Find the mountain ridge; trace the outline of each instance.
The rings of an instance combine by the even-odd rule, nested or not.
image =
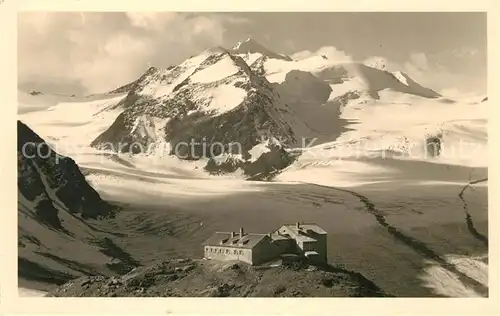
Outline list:
[[[150,74],[143,75],[141,80],[135,84],[135,89],[129,92],[121,105],[125,108],[123,115],[119,117],[115,123],[119,125],[122,133],[118,136],[108,131],[102,134],[92,142],[92,146],[99,147],[105,142],[130,142],[138,141],[139,137],[131,136],[133,122],[143,115],[167,119],[165,130],[170,132],[166,135],[166,140],[172,142],[174,146],[179,142],[206,137],[212,142],[227,142],[227,138],[213,130],[212,135],[195,136],[187,128],[195,122],[201,129],[227,122],[233,123],[239,120],[241,125],[251,126],[256,125],[249,138],[243,139],[239,143],[249,143],[244,148],[249,149],[256,144],[254,140],[258,138],[258,129],[270,129],[282,138],[293,141],[293,135],[287,122],[281,118],[278,112],[288,111],[284,108],[275,108],[270,104],[278,104],[277,96],[267,80],[263,77],[254,74],[251,69],[240,56],[231,55],[227,52],[217,53],[212,52],[204,59],[197,56],[194,61],[190,59],[166,72],[154,71]],[[200,73],[210,70],[211,66],[231,68],[229,75],[217,78],[208,79],[204,76],[200,77]],[[216,103],[212,102],[219,90],[224,95],[234,94],[235,100],[229,99]],[[180,136],[187,133],[191,134],[188,138]],[[147,140],[141,144],[146,146],[150,144]],[[232,137],[231,141],[237,141],[239,137]],[[224,116],[231,117],[226,120]]]
[[[267,138],[277,138],[287,148],[301,147],[304,139],[319,139],[321,143],[335,140],[345,129],[347,122],[341,118],[343,108],[352,104],[362,104],[370,100],[381,100],[380,93],[386,90],[428,98],[439,98],[439,93],[420,85],[403,72],[390,72],[370,67],[361,63],[335,63],[322,56],[297,61],[275,53],[249,38],[229,49],[213,47],[189,58],[178,65],[162,69],[151,67],[135,81],[115,90],[122,92],[128,90],[127,96],[114,107],[124,109],[112,125],[91,142],[92,147],[120,152],[142,153],[154,151],[162,145],[172,154],[182,159],[214,158],[223,154],[247,156],[249,152]],[[318,129],[314,119],[331,117],[332,122]],[[214,152],[207,152],[205,148],[215,148]],[[188,148],[185,144],[197,144]],[[233,144],[237,144],[236,153]]]

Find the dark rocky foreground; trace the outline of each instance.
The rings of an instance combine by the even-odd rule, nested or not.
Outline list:
[[[120,277],[107,277],[101,276],[83,277],[70,281],[51,292],[46,296],[59,297],[380,297],[389,296],[368,279],[364,278],[361,274],[331,267],[322,268],[301,266],[253,267],[243,263],[202,260],[179,259],[166,261],[147,267],[139,267]]]
[[[116,247],[109,238],[108,234],[96,228],[88,222],[112,218],[116,215],[117,208],[101,199],[100,195],[90,186],[73,159],[61,155],[25,124],[18,120],[17,125],[18,130],[17,147],[18,171],[18,272],[23,284],[28,281],[27,286],[34,286],[44,291],[46,284],[61,284],[72,279],[77,275],[86,274],[111,273],[130,263],[116,251]]]

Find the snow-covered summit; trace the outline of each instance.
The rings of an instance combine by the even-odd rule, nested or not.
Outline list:
[[[138,142],[144,145],[165,142],[168,148],[175,148],[176,144],[197,140],[208,148],[215,143],[221,143],[225,146],[209,154],[196,151],[196,155],[204,157],[222,157],[232,143],[239,143],[243,151],[235,154],[255,156],[248,152],[268,147],[260,143],[262,130],[267,130],[266,137],[279,139],[285,147],[303,147],[303,140],[317,139],[316,145],[333,141],[343,134],[350,119],[346,115],[356,109],[389,102],[391,100],[408,100],[412,98],[438,98],[439,94],[418,84],[403,72],[391,72],[371,67],[359,62],[338,62],[319,55],[297,60],[276,53],[252,39],[247,39],[228,49],[221,47],[209,48],[177,65],[163,69],[151,68],[132,85],[128,94],[117,106],[123,110],[113,124],[92,142],[93,146],[100,148],[101,144]],[[174,154],[183,156],[188,153],[184,152]]]
[[[239,41],[236,45],[232,47],[230,51],[235,54],[250,54],[259,53],[270,58],[281,60],[291,61],[292,59],[290,57],[276,53],[265,47],[256,41],[248,37],[245,41]]]
[[[158,141],[159,137],[174,144],[192,139],[200,140],[205,139],[210,143],[219,142],[226,144],[238,141],[245,150],[250,149],[257,141],[260,129],[270,129],[272,134],[294,143],[297,124],[293,120],[293,115],[266,78],[254,72],[248,64],[241,56],[219,48],[206,50],[171,68],[154,70],[142,76],[122,103],[123,111],[112,126],[98,137],[92,144],[99,148],[103,144],[128,143],[139,142],[145,146]],[[155,125],[156,133],[146,133],[150,128],[137,128],[144,122],[151,122],[154,117],[161,126]]]

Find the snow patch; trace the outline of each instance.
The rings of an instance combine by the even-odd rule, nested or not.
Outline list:
[[[402,83],[407,86],[408,86],[408,83],[406,77],[399,71],[395,71],[397,72],[393,72],[393,75]]]
[[[216,63],[202,70],[197,72],[190,78],[192,82],[199,83],[208,83],[215,82],[235,74],[239,71],[239,68],[235,65],[233,61],[229,56],[226,56],[220,60]]]
[[[261,53],[248,53],[250,54],[246,54],[244,59],[249,66],[250,66],[257,60],[263,56]]]
[[[33,127],[40,136],[48,142],[55,140],[57,144],[56,151],[61,154],[70,156],[84,148],[88,147],[92,140],[107,129],[115,120],[122,111],[120,108],[110,109],[124,98],[124,94],[110,98],[109,96],[90,101],[84,99],[74,102],[60,102],[53,106],[48,110],[36,112],[31,112],[19,115],[19,119],[29,126]]]
[[[251,156],[250,161],[253,162],[255,162],[261,155],[265,153],[270,152],[270,150],[267,143],[261,143],[256,145],[251,149],[250,148],[249,153]]]
[[[188,59],[179,65],[178,68],[183,70],[175,79],[168,83],[162,82],[149,82],[143,89],[139,94],[150,95],[155,98],[158,98],[170,95],[175,87],[191,76],[196,70],[210,55],[207,51],[203,53]],[[171,70],[165,70],[161,72],[161,76],[172,76]]]
[[[430,263],[431,265],[426,269],[424,274],[420,277],[426,284],[426,286],[434,290],[436,294],[438,294],[449,297],[482,297],[471,288],[462,283],[456,274],[445,269],[434,263]],[[459,271],[474,279],[483,285],[488,287],[488,265],[472,257],[447,256],[446,260],[455,265]]]
[[[246,91],[240,88],[238,88],[230,84],[224,84],[209,90],[203,94],[198,95],[199,100],[208,100],[207,106],[202,109],[209,111],[214,111],[218,114],[224,113],[233,109],[242,103],[247,95]]]
[[[251,156],[249,160],[250,162],[254,162],[258,160],[262,154],[266,153],[271,151],[270,147],[273,146],[282,147],[281,143],[275,138],[271,137],[251,148],[248,152]]]

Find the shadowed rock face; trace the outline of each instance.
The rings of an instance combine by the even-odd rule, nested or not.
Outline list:
[[[78,166],[71,158],[60,155],[24,123],[17,121],[18,131],[17,152],[18,162],[18,278],[21,286],[46,290],[56,284],[61,284],[78,276],[123,273],[138,265],[136,261],[122,249],[113,238],[121,235],[101,229],[99,226],[114,219],[118,207],[103,201],[99,195],[86,181]],[[96,220],[105,218],[110,219],[97,221]]]
[[[269,151],[260,155],[258,159],[252,163],[248,164],[245,169],[245,174],[249,179],[254,180],[269,180],[271,179],[284,169],[293,163],[296,159],[296,155],[292,154],[280,145],[269,144]]]
[[[207,163],[205,170],[210,173],[215,175],[231,173],[239,169],[243,171],[244,176],[249,180],[261,181],[264,180],[270,180],[283,170],[294,162],[300,153],[298,152],[291,152],[285,149],[282,144],[274,143],[269,143],[267,146],[267,151],[263,153],[255,160],[251,160],[251,155],[247,152],[239,156],[228,156],[222,161],[220,161],[216,158],[211,158]]]
[[[287,102],[292,103],[298,102],[305,103],[315,102],[318,104],[322,104],[327,101],[332,91],[329,83],[319,78],[308,72],[297,70],[292,70],[286,74],[285,79],[282,83],[275,83],[273,85],[279,93],[281,97],[285,98]]]
[[[41,221],[55,228],[61,228],[61,223],[57,215],[58,211],[62,209],[74,214],[80,214],[82,218],[96,218],[111,216],[112,208],[101,199],[99,195],[86,181],[75,162],[71,158],[59,155],[48,144],[26,125],[18,120],[18,138],[17,145],[18,167],[18,194],[20,203],[33,210]]]

